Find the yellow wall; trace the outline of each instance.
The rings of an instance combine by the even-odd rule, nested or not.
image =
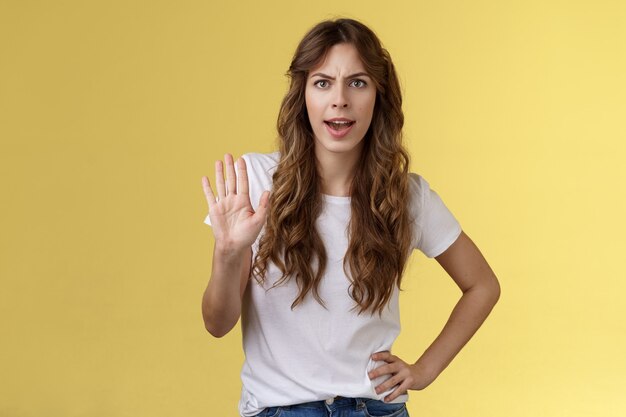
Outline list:
[[[625,273],[619,262],[624,253],[626,156],[626,9],[624,1],[333,1],[219,2],[127,1],[3,1],[0,5],[0,277],[0,417],[236,416],[242,353],[239,326],[223,339],[214,339],[204,330],[199,304],[210,273],[212,233],[202,222],[207,211],[200,176],[213,174],[213,161],[226,153],[273,150],[277,110],[287,84],[284,75],[299,38],[318,20],[341,15],[360,19],[377,31],[395,61],[404,90],[407,142],[413,156],[413,169],[429,180],[486,256],[502,283],[502,298],[482,328],[430,388],[410,393],[409,411],[415,416],[626,416],[626,332]],[[417,253],[412,260],[402,296],[403,331],[393,352],[409,361],[417,359],[441,329],[461,292],[435,261]]]

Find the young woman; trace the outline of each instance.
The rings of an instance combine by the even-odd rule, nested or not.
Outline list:
[[[206,177],[201,178],[210,211],[205,222],[211,225],[215,239],[212,274],[201,302],[205,328],[217,338],[231,331],[241,315],[245,361],[241,374],[243,385],[239,409],[241,416],[406,416],[407,390],[420,390],[432,383],[482,324],[500,296],[499,282],[482,255],[423,176],[408,172],[409,156],[402,144],[403,113],[400,88],[391,58],[371,29],[349,18],[321,22],[308,32],[298,46],[289,69],[291,84],[281,106],[278,119],[279,151],[268,154],[247,154],[233,162],[231,154],[216,163],[215,192]],[[406,362],[390,352],[400,329],[398,298],[404,265],[413,248],[435,258],[464,292],[440,335],[416,361]]]

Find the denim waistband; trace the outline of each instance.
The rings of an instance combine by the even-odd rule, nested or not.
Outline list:
[[[359,397],[355,398],[348,397],[336,396],[337,397],[332,397],[326,400],[322,400],[309,402],[280,407],[284,409],[299,408],[311,408],[315,409],[322,408],[332,408],[334,409],[342,407],[355,407],[360,408],[367,401],[373,400],[369,398],[363,398]]]

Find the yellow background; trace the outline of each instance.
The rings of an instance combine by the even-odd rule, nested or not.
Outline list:
[[[239,372],[243,358],[239,325],[223,339],[214,339],[204,330],[199,303],[210,274],[212,233],[202,222],[207,210],[199,178],[213,175],[213,162],[224,154],[274,150],[276,112],[287,85],[284,75],[299,39],[318,20],[340,16],[354,17],[373,27],[391,53],[400,76],[405,99],[406,141],[413,156],[412,168],[428,180],[480,248],[501,281],[502,296],[488,320],[439,378],[427,390],[410,392],[409,410],[412,416],[594,416],[626,416],[626,315],[624,266],[626,151],[626,7],[624,1],[316,1],[245,2],[157,1],[1,1],[0,6],[0,277],[0,417],[235,416],[240,390]],[[403,330],[393,352],[408,361],[416,360],[441,330],[461,292],[435,261],[416,252],[405,278],[401,302]]]

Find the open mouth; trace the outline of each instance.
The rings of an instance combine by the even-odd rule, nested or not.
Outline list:
[[[334,130],[339,131],[347,129],[352,126],[355,122],[353,121],[324,121],[330,128]]]

